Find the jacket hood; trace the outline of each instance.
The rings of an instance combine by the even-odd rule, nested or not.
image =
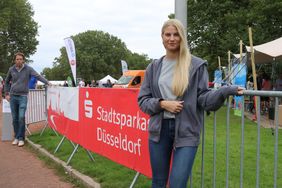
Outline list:
[[[204,60],[196,56],[192,55],[191,60],[192,66],[190,72],[190,76],[191,76],[203,65],[207,66],[208,65],[207,61]]]

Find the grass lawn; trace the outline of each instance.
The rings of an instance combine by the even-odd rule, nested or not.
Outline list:
[[[71,162],[72,167],[91,177],[101,184],[102,188],[125,188],[129,187],[136,173],[136,172],[113,162],[102,156],[93,153],[96,162],[91,162],[87,154],[83,148],[79,148],[78,152],[74,156]],[[256,187],[257,139],[257,128],[256,124],[249,120],[245,119],[244,156],[243,187]],[[233,115],[232,109],[230,114],[229,151],[229,172],[228,185],[235,188],[240,187],[240,166],[241,144],[241,118]],[[274,153],[275,137],[270,129],[261,128],[260,147],[260,179],[259,181],[260,187],[273,187],[274,183]],[[225,187],[226,183],[226,107],[219,109],[216,115],[217,122],[216,129],[216,187]],[[213,187],[213,113],[206,118],[205,129],[205,142],[204,165],[204,188]],[[41,137],[36,133],[28,138],[36,143],[41,145],[51,153],[53,153],[61,138],[55,135],[51,130],[47,129]],[[201,186],[201,161],[202,145],[200,145],[198,151],[193,170],[193,187],[197,188]],[[66,161],[70,155],[73,149],[72,145],[66,140],[65,140],[60,149],[55,155],[59,158]],[[281,148],[282,138],[279,136],[278,155],[278,170],[277,187],[282,187],[282,178],[278,178],[282,175],[282,169],[279,164],[282,156]],[[142,175],[138,179],[135,188],[141,188],[150,187],[151,180]],[[281,129],[278,133],[281,134]]]

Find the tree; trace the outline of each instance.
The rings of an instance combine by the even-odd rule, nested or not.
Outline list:
[[[116,37],[102,31],[85,31],[87,32],[80,33],[72,37],[75,45],[76,50],[77,66],[77,77],[89,81],[93,79],[98,80],[109,74],[114,77],[119,78],[121,74],[121,66],[120,61],[123,60],[127,61],[129,67],[133,69],[138,68],[144,69],[148,63],[148,59],[147,56],[138,55],[138,54],[130,52],[127,48],[124,42]],[[56,58],[52,69],[44,69],[43,73],[48,79],[52,80],[65,79],[71,75],[71,70],[69,65],[65,47],[60,48],[61,53],[60,57]]]
[[[25,0],[1,0],[0,3],[0,68],[1,72],[7,72],[8,68],[12,63],[13,56],[16,52],[20,51],[24,53],[28,60],[29,56],[35,53],[38,42],[36,38],[38,34],[38,25],[33,19],[34,13],[30,4]]]
[[[218,66],[217,60],[217,56],[221,56],[224,63],[227,64],[227,51],[230,50],[234,53],[239,53],[239,40],[242,39],[245,45],[249,45],[248,31],[248,27],[251,26],[253,31],[253,37],[254,45],[256,45],[278,38],[282,36],[282,4],[281,0],[221,0],[214,1],[194,0],[188,0],[188,40],[193,54],[197,55],[207,60],[208,60],[210,73]]]

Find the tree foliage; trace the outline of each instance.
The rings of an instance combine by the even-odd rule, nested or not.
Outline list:
[[[227,51],[230,50],[234,53],[239,53],[239,40],[242,39],[245,45],[249,45],[248,26],[252,27],[253,35],[253,43],[256,45],[273,40],[282,36],[282,0],[218,0],[214,1],[200,0],[188,0],[188,40],[193,54],[197,55],[209,61],[209,69],[214,70],[218,65],[217,56],[221,56],[223,64],[227,65]]]
[[[102,31],[88,31],[81,33],[74,36],[72,38],[74,42],[76,51],[77,67],[77,78],[82,78],[88,81],[93,79],[98,80],[109,74],[114,77],[119,78],[121,74],[121,65],[120,61],[123,60],[127,61],[129,69],[144,69],[147,65],[149,61],[147,56],[134,53],[127,49],[126,44],[116,37]],[[71,70],[69,65],[65,47],[60,48],[61,53],[60,57],[56,58],[52,69],[46,67],[43,71],[43,73],[49,80],[56,80],[60,79],[64,80],[71,75]]]
[[[38,42],[36,38],[38,34],[38,24],[34,21],[33,17],[34,13],[30,4],[25,0],[1,0],[0,3],[0,72],[7,72],[8,68],[12,63],[13,55],[19,51],[23,52],[26,56],[26,58],[35,53]]]

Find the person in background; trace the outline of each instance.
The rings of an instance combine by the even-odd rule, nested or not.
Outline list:
[[[276,79],[275,84],[275,91],[282,91],[282,73],[280,73],[279,77]],[[279,98],[279,104],[281,104],[282,102],[282,98]]]
[[[262,81],[262,85],[261,90],[263,90],[267,91],[272,90],[272,86],[271,82],[270,77],[268,74],[264,74],[263,77]]]
[[[257,77],[257,90],[261,90],[262,89],[263,75],[265,75],[265,73],[263,72],[258,72]]]
[[[222,87],[217,90],[212,90],[208,88],[208,81],[207,62],[197,57],[191,55],[187,43],[187,37],[183,26],[179,20],[171,19],[165,22],[161,30],[161,34],[163,45],[166,51],[164,56],[148,65],[145,75],[138,97],[138,104],[142,111],[150,115],[149,128],[148,126],[149,136],[149,150],[152,173],[152,188],[165,188],[168,182],[170,188],[186,188],[200,140],[200,131],[204,121],[204,110],[214,111],[220,108],[224,103],[227,96],[232,95],[243,94],[243,88],[235,86],[226,86]]]
[[[250,112],[253,112],[255,110],[254,107],[254,96],[249,96],[249,101],[247,106],[247,110]],[[248,89],[246,90],[254,90],[254,87],[253,78],[251,74],[248,78],[249,78],[247,82],[246,88]]]
[[[83,79],[79,81],[79,87],[85,87],[85,83],[84,79]]]
[[[29,81],[29,89],[36,89],[37,80],[35,76],[31,76],[30,80]]]
[[[269,91],[272,90],[272,86],[271,82],[270,77],[268,74],[264,73],[262,79],[263,77],[262,81],[262,85],[261,90],[265,91]],[[263,113],[268,112],[269,106],[270,108],[269,102],[270,104],[270,97],[261,97],[261,110]]]
[[[106,85],[105,83],[105,87],[110,88],[111,88],[113,84],[112,84],[110,79],[108,79]]]
[[[90,87],[96,87],[96,81],[93,79],[91,82]]]
[[[101,80],[97,80],[97,87],[101,88],[104,87],[102,81]]]
[[[32,76],[44,83],[50,85],[48,81],[43,77],[37,73],[34,69],[25,63],[25,57],[23,53],[19,52],[14,55],[14,65],[9,68],[5,82],[5,97],[10,103],[12,117],[13,121],[14,134],[15,140],[11,143],[14,145],[18,145],[19,147],[24,146],[25,134],[25,113],[27,106],[28,95],[29,89],[29,81]]]
[[[63,87],[68,87],[68,85],[67,81],[64,81]]]
[[[282,91],[282,74],[281,72],[278,78],[277,78],[275,82],[275,86],[273,87],[275,87],[275,91]]]

